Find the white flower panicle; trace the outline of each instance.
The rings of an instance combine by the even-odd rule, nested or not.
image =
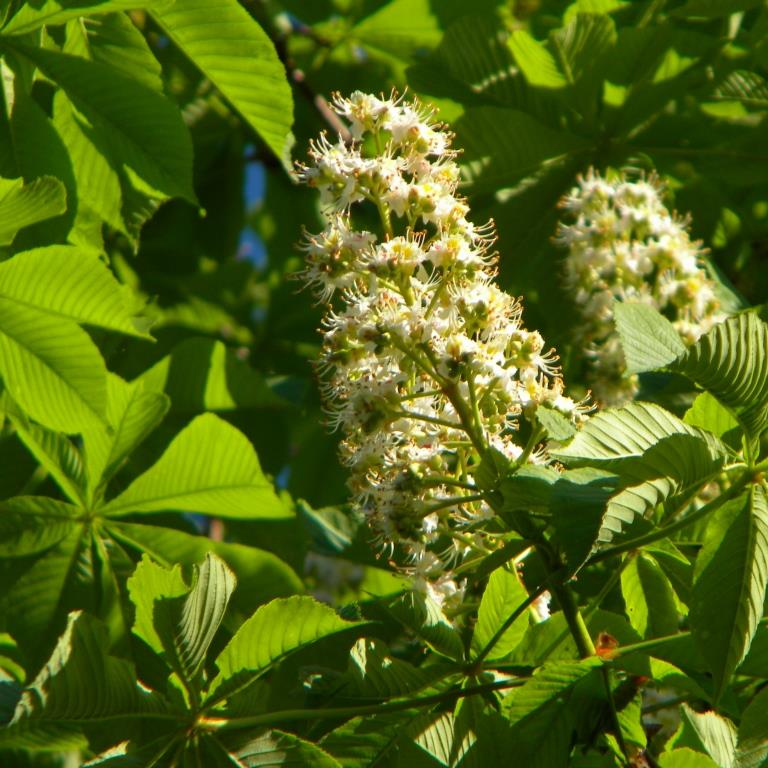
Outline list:
[[[326,222],[324,232],[306,235],[303,247],[308,262],[302,276],[322,301],[336,300],[324,318],[322,355],[319,366],[330,425],[343,431],[342,457],[350,472],[355,504],[364,511],[384,550],[405,555],[414,581],[439,602],[449,606],[462,600],[462,587],[451,569],[466,558],[488,554],[497,544],[486,523],[493,515],[474,479],[481,459],[493,449],[510,462],[543,461],[537,434],[524,447],[515,441],[521,415],[531,417],[543,403],[577,419],[583,407],[564,396],[556,357],[538,333],[522,327],[520,303],[494,285],[493,228],[470,223],[466,201],[456,193],[459,175],[450,135],[421,104],[396,98],[380,98],[358,92],[333,99],[336,112],[350,122],[352,141],[332,143],[324,136],[311,145],[309,165],[298,167],[301,180],[320,191]],[[371,233],[356,226],[367,212],[379,221]]]
[[[628,376],[613,318],[613,303],[616,298],[648,303],[669,317],[685,343],[691,344],[725,317],[715,292],[715,285],[704,269],[701,244],[690,240],[687,221],[668,211],[662,200],[664,187],[655,175],[632,182],[623,173],[607,179],[590,170],[561,202],[569,222],[559,224],[556,241],[568,250],[565,265],[566,285],[573,295],[583,321],[577,331],[577,343],[589,351],[592,361],[590,380],[596,400],[604,405],[617,405],[632,398],[637,390],[637,377]]]

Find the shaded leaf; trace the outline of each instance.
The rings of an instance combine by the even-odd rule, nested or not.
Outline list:
[[[0,557],[20,557],[44,551],[58,543],[72,531],[79,510],[75,506],[46,497],[19,496],[0,502]]]
[[[694,638],[713,675],[716,698],[720,696],[732,673],[748,653],[753,636],[762,615],[768,577],[768,506],[764,489],[754,485],[751,491],[726,504],[718,510],[708,524],[704,545],[697,558],[690,618]]]
[[[0,246],[11,244],[17,232],[27,226],[66,212],[66,191],[61,182],[55,178],[45,176],[26,184],[23,179],[0,179]]]

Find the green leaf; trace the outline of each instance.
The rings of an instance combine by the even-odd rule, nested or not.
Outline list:
[[[733,411],[735,415],[750,433],[758,434],[768,422],[768,326],[753,313],[749,312],[732,317],[715,326],[702,337],[670,366],[674,370],[679,371],[710,392]]]
[[[41,311],[82,323],[112,330],[142,338],[152,338],[146,333],[147,321],[138,317],[139,304],[130,287],[120,285],[102,260],[78,248],[70,246],[49,246],[19,253],[0,265],[0,295]]]
[[[627,614],[631,624],[643,638],[650,638],[671,635],[679,630],[679,621],[674,594],[668,579],[654,558],[640,551],[631,560],[621,573],[621,586]]]
[[[442,34],[435,10],[429,0],[393,0],[361,19],[349,32],[350,38],[358,41],[368,48],[401,59],[407,60],[434,47],[440,41]]]
[[[169,568],[178,563],[187,565],[200,562],[211,551],[227,563],[236,576],[239,587],[235,592],[230,602],[229,611],[230,617],[239,620],[251,615],[256,607],[276,597],[285,597],[303,591],[303,584],[294,571],[284,562],[270,552],[245,545],[211,541],[205,537],[190,534],[164,527],[127,523],[110,520],[105,527],[109,535],[126,547],[141,553],[147,553],[156,561]]]
[[[505,621],[529,596],[516,574],[502,567],[495,570],[490,576],[478,610],[478,619],[472,636],[471,649],[473,654],[478,655],[494,637]],[[487,657],[490,660],[503,658],[516,647],[522,638],[528,626],[528,612],[524,611],[498,639]]]
[[[716,18],[747,10],[761,5],[761,0],[689,0],[681,6],[671,11],[674,16],[690,18]]]
[[[207,702],[219,701],[248,685],[289,654],[320,639],[360,627],[361,622],[349,622],[342,619],[330,608],[308,597],[296,596],[284,599],[277,599],[258,609],[254,615],[243,624],[215,661],[219,672],[211,684],[207,696]]]
[[[520,68],[529,84],[537,87],[555,89],[566,88],[568,81],[561,71],[555,58],[545,45],[534,38],[526,30],[516,30],[510,35],[508,44],[517,64]]]
[[[703,547],[697,558],[690,617],[694,638],[712,673],[716,698],[721,695],[732,673],[746,656],[762,613],[768,579],[768,506],[764,489],[754,485],[751,491],[723,506],[709,522]]]
[[[259,135],[278,158],[284,161],[288,156],[292,143],[293,101],[285,70],[269,37],[236,0],[185,0],[163,8],[153,9],[152,15],[165,32],[220,91]],[[211,31],[211,19],[215,19],[215,35]]]
[[[59,180],[52,177],[45,176],[28,183],[21,179],[0,179],[0,246],[11,245],[17,232],[25,227],[63,213],[67,210],[65,187]]]
[[[95,618],[82,612],[74,612],[69,615],[66,630],[59,639],[53,654],[30,686],[25,689],[18,705],[11,725],[38,722],[44,726],[49,724],[96,721],[105,717],[140,715],[146,716],[164,709],[164,705],[157,695],[138,684],[133,666],[125,660],[106,655],[109,642],[106,627]]]
[[[357,696],[364,698],[392,698],[413,694],[436,683],[442,679],[456,673],[456,669],[451,665],[432,664],[418,667],[392,656],[380,640],[359,639],[350,651],[349,678]]]
[[[13,398],[30,416],[45,426],[67,433],[77,433],[89,424],[104,421],[106,406],[106,369],[99,351],[88,335],[72,321],[52,316],[5,298],[0,298],[0,369],[5,385]]]
[[[588,146],[585,141],[571,134],[554,130],[522,111],[492,106],[468,108],[454,126],[458,140],[463,149],[462,162],[464,173],[471,182],[474,193],[495,192],[499,189],[511,186],[522,177],[530,176],[541,170],[541,166],[555,162]]]
[[[79,509],[69,504],[45,497],[19,496],[0,502],[0,557],[20,557],[41,552],[57,544],[72,531]]]
[[[76,504],[83,504],[85,499],[85,470],[80,452],[70,439],[58,432],[52,431],[31,422],[6,393],[3,399],[6,414],[13,425],[20,439],[37,461],[44,467],[66,495]]]
[[[172,352],[143,373],[139,378],[145,385],[145,389],[166,393],[171,399],[174,411],[225,411],[248,408],[283,408],[287,403],[271,389],[261,374],[246,362],[238,358],[233,350],[220,341],[207,338],[190,338],[175,347]]]
[[[179,597],[188,594],[189,588],[183,577],[181,566],[177,565],[170,569],[156,564],[145,555],[127,582],[127,589],[135,609],[135,615],[132,630],[134,634],[145,642],[158,654],[163,654],[165,650],[164,642],[155,620],[161,601]]]
[[[576,428],[572,421],[566,416],[555,409],[545,406],[539,406],[536,411],[536,417],[541,425],[546,431],[549,438],[559,442],[568,442],[575,434]]]
[[[295,768],[340,768],[341,764],[330,755],[318,746],[291,734],[276,730],[271,730],[248,740],[246,744],[233,751],[240,764],[252,768],[256,768],[260,766],[291,766]]]
[[[272,485],[264,476],[253,448],[245,436],[226,422],[211,414],[205,414],[197,417],[176,436],[159,460],[148,470],[137,478],[125,491],[102,508],[103,515],[112,517],[130,512],[157,512],[169,510],[180,510],[243,519],[288,517],[291,513],[277,496]]]
[[[734,768],[765,768],[768,764],[768,720],[765,715],[768,710],[768,689],[763,688],[752,700],[743,712],[738,731],[738,737]]]
[[[683,704],[681,710],[684,727],[689,726],[693,731],[696,738],[707,753],[720,768],[732,768],[737,737],[737,730],[732,722],[713,711],[699,713],[690,708],[687,704]]]
[[[502,712],[512,729],[510,735],[514,743],[520,745],[520,752],[516,757],[522,765],[544,768],[553,768],[566,765],[571,748],[572,736],[576,714],[570,699],[575,687],[601,666],[602,662],[596,656],[582,661],[567,661],[548,663],[539,668],[530,680],[520,687],[512,690],[502,703]]]
[[[438,604],[429,596],[413,591],[407,591],[389,606],[389,610],[398,621],[411,630],[436,652],[453,660],[460,660],[464,658],[464,645],[460,634],[447,618]]]
[[[626,363],[627,373],[631,374],[661,369],[673,362],[686,351],[686,347],[672,324],[653,307],[640,303],[615,302],[614,307],[614,317]]]
[[[593,464],[617,473],[622,477],[625,487],[613,496],[608,503],[598,534],[598,541],[607,542],[638,516],[645,514],[661,502],[685,489],[702,483],[718,470],[727,455],[727,450],[714,436],[688,425],[658,406],[648,403],[634,402],[620,408],[604,410],[587,421],[568,446],[552,453],[567,465]]]
[[[691,406],[685,413],[684,420],[687,424],[709,431],[735,449],[739,449],[741,445],[739,424],[735,417],[712,395],[707,391],[699,393]]]
[[[208,649],[224,617],[225,612],[236,582],[235,577],[223,561],[210,553],[204,562],[195,571],[193,586],[183,603],[176,639],[177,653],[182,671],[188,680],[193,680],[204,663]]]
[[[155,428],[162,420],[170,406],[168,398],[160,393],[146,391],[141,383],[127,383],[114,374],[109,373],[107,381],[108,401],[106,418],[109,425],[92,425],[83,430],[83,440],[87,471],[88,488],[91,499],[100,500],[108,482],[120,468],[125,460]]]
[[[718,768],[717,764],[708,756],[700,752],[687,748],[682,748],[663,753],[658,760],[660,768]]]
[[[90,0],[46,0],[41,3],[25,3],[2,29],[2,35],[23,35],[40,28],[44,25],[55,25],[62,24],[73,18],[122,10],[128,10],[166,4],[170,0]]]
[[[23,45],[15,40],[5,39],[3,45],[24,56],[61,87],[76,107],[88,118],[94,129],[94,136],[99,149],[111,155],[114,166],[122,168],[137,191],[149,197],[161,200],[177,196],[196,203],[192,184],[191,159],[192,153],[190,136],[176,107],[162,95],[110,67],[94,61],[87,61],[78,57]]]

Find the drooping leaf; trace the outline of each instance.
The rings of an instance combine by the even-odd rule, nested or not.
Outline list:
[[[83,432],[83,440],[87,471],[88,488],[91,499],[97,499],[104,491],[106,484],[119,469],[123,461],[131,454],[162,420],[169,406],[168,398],[163,394],[144,390],[140,383],[127,383],[111,372],[107,379],[108,403],[106,416],[108,425],[95,425],[87,427]]]
[[[0,179],[0,246],[11,244],[17,232],[27,226],[66,212],[66,190],[60,181],[52,177],[45,176],[25,184],[23,179]]]
[[[197,417],[176,436],[158,462],[138,478],[121,494],[103,507],[103,514],[112,517],[130,512],[158,512],[168,510],[179,510],[211,514],[223,517],[244,518],[276,518],[290,516],[289,510],[281,503],[272,486],[262,473],[256,454],[247,439],[236,429],[212,414],[205,414]]]
[[[77,433],[89,424],[104,421],[106,406],[106,369],[99,351],[88,335],[72,321],[54,317],[9,299],[0,298],[0,370],[4,383],[14,400],[35,420],[50,428],[67,433]]]
[[[126,286],[121,286],[101,259],[72,246],[49,246],[19,253],[0,265],[0,295],[6,298],[56,316],[68,318],[79,323],[100,327],[143,338],[151,338],[146,332],[147,323],[138,317],[138,307],[132,291]]]
[[[621,572],[621,584],[627,615],[632,625],[643,638],[659,637],[673,634],[679,630],[679,621],[673,592],[669,581],[654,558],[642,551],[632,558],[629,564]]]
[[[659,764],[660,768],[718,768],[717,764],[707,755],[693,750],[689,748],[680,748],[665,752],[659,757]]]
[[[508,617],[529,597],[516,574],[509,571],[505,568],[498,568],[490,576],[478,610],[478,620],[472,636],[471,649],[475,655],[481,652],[496,635]],[[522,638],[528,626],[528,616],[525,610],[496,641],[487,658],[490,660],[502,658],[515,648]]]
[[[360,627],[361,622],[349,622],[342,619],[330,608],[308,597],[296,596],[284,599],[277,599],[258,609],[254,615],[243,624],[215,661],[220,672],[211,684],[207,696],[208,701],[218,701],[250,684],[272,666],[294,651],[323,638]]]
[[[236,0],[187,0],[183,2],[153,9],[152,15],[166,33],[232,104],[280,160],[285,160],[290,151],[292,140],[293,105],[292,94],[284,68],[269,37]],[[211,18],[216,18],[215,36],[210,33]]]
[[[2,30],[3,35],[23,35],[38,29],[44,25],[55,25],[62,24],[73,18],[149,6],[166,4],[170,0],[90,0],[44,0],[44,2],[31,4],[27,3],[21,6],[14,16],[9,20]]]
[[[619,334],[626,363],[626,369],[629,374],[660,369],[670,364],[686,351],[686,347],[672,324],[654,308],[643,303],[616,302],[614,306],[614,316],[617,330]]]
[[[751,490],[720,508],[709,522],[703,547],[697,558],[690,618],[694,638],[713,675],[715,696],[721,695],[732,673],[747,654],[762,613],[768,579],[768,506],[764,489],[754,485]]]

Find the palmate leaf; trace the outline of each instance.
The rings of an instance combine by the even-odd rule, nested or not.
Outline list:
[[[0,372],[6,387],[15,401],[35,420],[48,427],[66,433],[80,432],[86,425],[104,421],[106,409],[106,368],[97,347],[86,333],[73,321],[48,314],[6,298],[0,298]]]
[[[26,556],[44,551],[57,544],[73,530],[79,510],[74,506],[48,497],[18,496],[7,500],[0,502],[0,557],[10,558]]]
[[[708,523],[704,545],[697,558],[690,616],[690,621],[694,638],[713,675],[715,695],[718,699],[729,681],[731,674],[746,656],[761,617],[768,583],[768,504],[764,488],[752,485],[751,490],[723,506]]]
[[[176,196],[196,202],[192,184],[191,161],[192,153],[190,136],[176,107],[162,95],[106,65],[74,56],[25,45],[12,38],[0,38],[0,46],[8,48],[28,59],[62,88],[72,102],[89,120],[94,128],[94,137],[100,150],[113,157],[114,163],[128,174],[131,184],[143,195],[161,200]]]
[[[164,527],[137,524],[111,520],[105,524],[107,534],[124,548],[137,553],[145,553],[168,569],[177,563],[191,564],[204,560],[208,552],[212,552],[222,559],[236,575],[239,586],[229,603],[229,617],[239,618],[250,615],[256,607],[276,597],[285,597],[303,591],[303,584],[291,567],[270,552],[245,545],[211,541],[207,538]]]
[[[615,308],[618,328],[629,370],[633,372],[644,372],[664,367],[683,374],[708,391],[729,408],[749,432],[757,435],[768,422],[768,326],[752,312],[743,313],[729,318],[715,326],[688,349],[674,341],[675,332],[669,321],[652,308],[639,304],[617,304]]]
[[[703,482],[719,469],[727,455],[727,448],[712,435],[687,424],[658,406],[636,401],[620,408],[609,409],[598,414],[585,424],[568,446],[552,453],[565,464],[574,466],[593,465],[618,474],[624,487],[611,497],[607,504],[596,539],[601,542],[608,542],[628,524],[674,494]]]
[[[30,421],[5,392],[2,399],[3,407],[19,438],[40,465],[44,467],[67,497],[76,504],[83,504],[85,497],[85,470],[83,460],[79,450],[69,438],[58,432],[47,429]]]
[[[50,246],[18,253],[11,259],[0,264],[0,295],[24,305],[83,324],[91,325],[142,338],[151,338],[146,332],[147,323],[138,317],[139,308],[134,293],[126,286],[120,285],[102,260],[73,246]]]
[[[176,436],[160,459],[117,497],[106,504],[100,511],[109,518],[132,512],[146,513],[173,510],[197,512],[242,519],[291,517],[291,513],[277,496],[272,485],[264,476],[252,446],[242,433],[212,414],[204,414],[197,417]]]
[[[55,25],[62,24],[71,19],[83,16],[108,13],[116,11],[165,5],[172,0],[90,0],[44,0],[44,2],[31,4],[25,3],[1,30],[3,35],[23,35],[38,29],[44,25]]]
[[[257,610],[255,614],[243,624],[215,661],[220,672],[213,681],[207,694],[207,702],[218,702],[253,682],[266,671],[289,654],[320,639],[361,627],[361,622],[351,622],[343,620],[330,608],[308,597],[295,596],[288,598],[275,600]]]
[[[145,391],[141,383],[128,383],[110,372],[107,379],[108,403],[106,416],[108,425],[92,425],[83,430],[83,441],[87,470],[87,483],[90,500],[100,500],[109,481],[124,461],[158,425],[165,415],[169,406],[169,399],[161,393]]]
[[[748,431],[753,434],[759,433],[768,424],[768,326],[752,312],[737,315],[717,325],[702,337],[670,366],[674,370],[681,372],[714,395],[724,404],[730,408]]]
[[[0,179],[0,246],[11,245],[17,232],[25,227],[66,212],[66,191],[60,180],[46,176],[25,184],[22,179]]]
[[[98,720],[115,716],[146,715],[164,710],[165,706],[155,694],[138,685],[134,669],[129,662],[106,655],[109,644],[106,627],[90,615],[80,612],[74,612],[69,615],[66,630],[60,638],[52,655],[36,678],[24,691],[15,712],[12,724],[35,720],[50,724]]]
[[[545,664],[522,686],[512,690],[502,703],[502,713],[511,725],[510,739],[522,750],[517,756],[521,764],[543,768],[556,768],[567,765],[572,743],[572,732],[575,724],[576,714],[570,700],[575,687],[595,671],[602,663],[599,658],[594,657],[580,661],[564,661]]]
[[[293,121],[293,106],[292,93],[282,64],[269,37],[236,0],[185,0],[183,2],[153,9],[151,14],[165,32],[217,88],[259,135],[278,158],[287,162],[293,138],[290,132]],[[211,30],[211,23],[215,18],[215,35]]]
[[[490,576],[478,610],[478,620],[472,636],[471,649],[474,655],[479,654],[494,637],[508,617],[528,598],[528,594],[516,574],[503,568],[498,568]],[[503,658],[517,646],[526,631],[528,624],[527,611],[522,613],[498,639],[487,657],[490,660]]]

